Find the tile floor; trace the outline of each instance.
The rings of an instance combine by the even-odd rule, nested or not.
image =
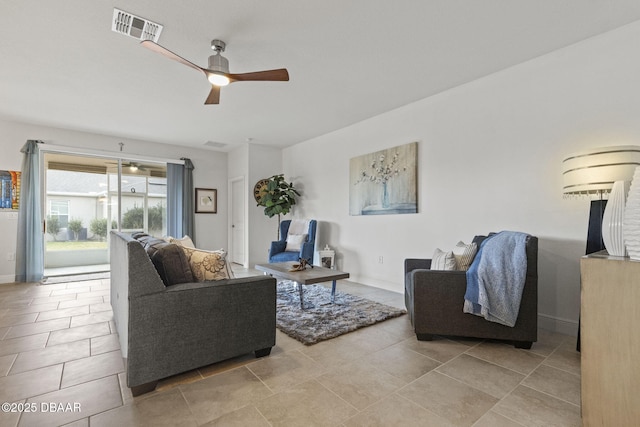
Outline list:
[[[57,425],[80,426],[353,426],[580,426],[580,358],[574,338],[540,330],[539,340],[529,352],[502,343],[465,339],[442,338],[429,342],[418,342],[412,334],[406,315],[312,346],[305,346],[279,332],[271,356],[261,359],[247,355],[163,380],[154,392],[133,399],[125,384],[124,367],[109,305],[109,279],[47,285],[31,284],[0,284],[0,402],[14,402],[12,410],[24,405],[36,412],[0,412],[0,426],[38,426]],[[392,305],[403,307],[402,295],[342,280],[337,289]]]

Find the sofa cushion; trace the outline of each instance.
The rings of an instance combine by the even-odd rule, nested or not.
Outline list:
[[[467,271],[472,263],[477,251],[477,245],[473,242],[469,244],[465,244],[464,242],[460,241],[455,246],[452,251],[456,261],[456,266],[457,270]]]
[[[165,241],[163,240],[155,237],[142,232],[132,233],[132,238],[133,238],[140,242],[146,250],[149,245],[155,241]]]
[[[192,273],[195,280],[201,282],[203,281],[218,280],[233,278],[233,275],[228,266],[226,260],[226,251],[222,250],[214,251],[208,251],[181,246],[191,268]]]
[[[300,252],[298,251],[292,252],[288,252],[284,251],[271,256],[270,257],[269,262],[271,263],[275,263],[293,261],[297,262],[300,258]]]
[[[442,251],[441,249],[437,248],[434,253],[431,264],[431,270],[456,270],[456,260],[454,256],[452,251],[446,252]]]

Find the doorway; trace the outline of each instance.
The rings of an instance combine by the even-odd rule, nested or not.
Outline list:
[[[161,237],[166,234],[166,164],[147,162],[138,162],[103,157],[65,154],[46,152],[43,158],[45,232],[44,237],[45,259],[45,277],[92,273],[109,271],[109,236],[111,229],[129,232],[141,231]]]
[[[237,264],[247,267],[246,262],[245,238],[246,228],[246,214],[245,201],[247,192],[245,190],[245,181],[244,177],[239,177],[231,180],[230,184],[231,188],[230,194],[231,196],[231,221],[230,242],[231,262]]]

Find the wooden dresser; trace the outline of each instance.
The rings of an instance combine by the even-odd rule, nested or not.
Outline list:
[[[640,426],[640,262],[621,257],[610,257],[603,251],[581,258],[581,393],[583,425],[587,427],[592,426]]]

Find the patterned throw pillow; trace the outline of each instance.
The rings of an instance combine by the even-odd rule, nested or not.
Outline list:
[[[195,280],[199,282],[205,281],[229,279],[234,277],[226,262],[226,251],[222,250],[214,251],[208,251],[182,246]]]
[[[445,252],[437,248],[434,253],[431,264],[431,270],[456,270],[456,260],[452,252]]]
[[[466,244],[460,240],[456,245],[452,251],[456,261],[457,266],[457,270],[467,271],[472,263],[477,251],[477,247],[476,243]]]

